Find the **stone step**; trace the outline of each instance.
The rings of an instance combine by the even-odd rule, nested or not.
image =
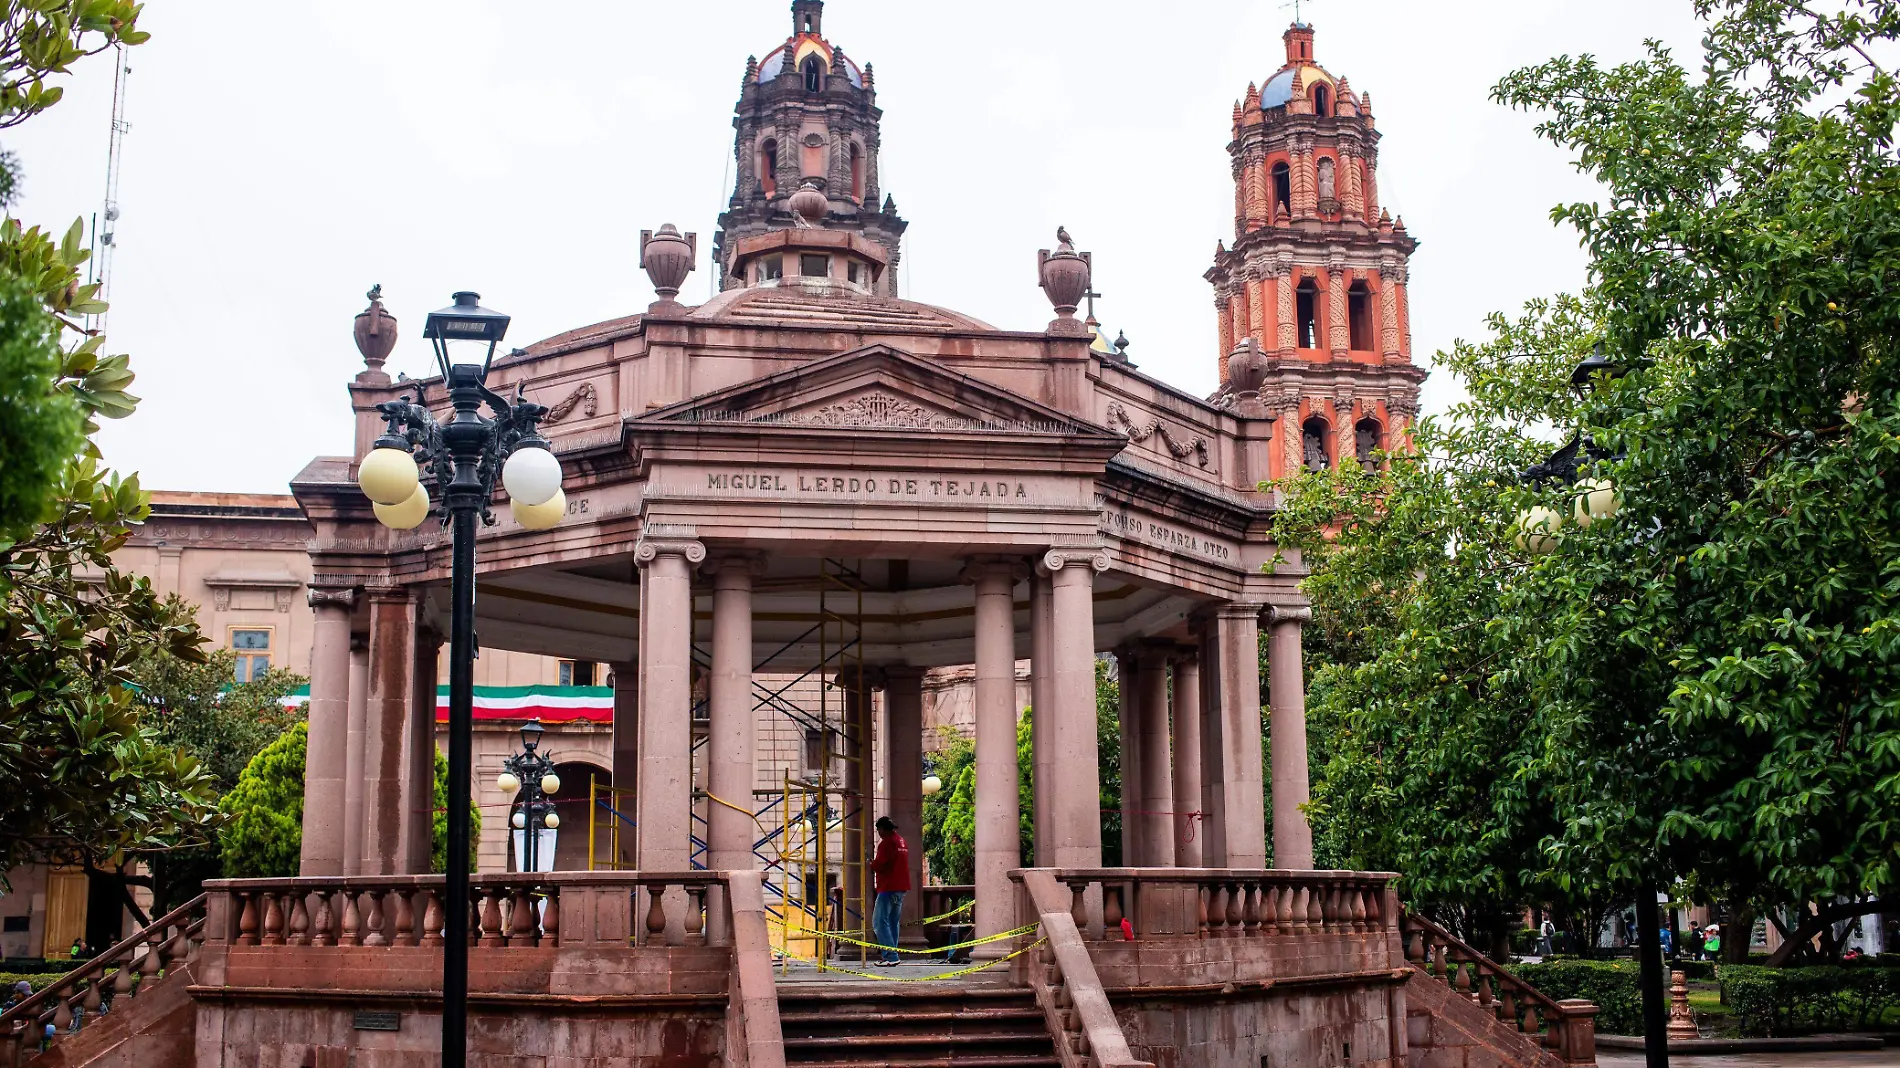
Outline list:
[[[1004,1032],[891,1034],[887,1033],[823,1036],[785,1036],[784,1041],[787,1050],[820,1047],[880,1048],[895,1047],[952,1045],[960,1047],[1001,1044],[1038,1044],[1046,1046],[1051,1044],[1046,1032],[1010,1031]]]
[[[801,1059],[788,1061],[804,1068],[1057,1068],[1062,1063],[1057,1055],[1045,1054],[965,1056],[948,1055],[933,1057],[886,1059],[867,1059],[860,1057],[844,1059],[810,1060]]]
[[[1029,1021],[1040,1024],[1044,1015],[1038,1007],[973,1009],[960,1007],[937,1010],[904,1009],[894,1012],[865,1011],[781,1012],[781,1024],[785,1027],[809,1025],[826,1026],[861,1026],[865,1023],[949,1024],[974,1022]]]

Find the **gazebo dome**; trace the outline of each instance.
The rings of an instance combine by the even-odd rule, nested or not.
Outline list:
[[[1306,91],[1310,94],[1314,85],[1319,82],[1335,88],[1337,80],[1323,68],[1313,64],[1294,64],[1283,68],[1263,85],[1260,92],[1260,107],[1264,109],[1286,105],[1292,96],[1292,88],[1297,73]]]

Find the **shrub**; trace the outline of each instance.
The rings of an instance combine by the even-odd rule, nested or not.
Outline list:
[[[1633,962],[1564,960],[1535,964],[1514,965],[1510,970],[1543,994],[1555,1000],[1584,999],[1597,1005],[1596,1029],[1602,1033],[1632,1035],[1642,1033],[1642,1021],[1638,966]]]
[[[1781,968],[1724,964],[1717,972],[1724,997],[1745,1035],[1772,1037],[1860,1029],[1877,1025],[1888,1008],[1900,1005],[1900,970],[1876,966],[1829,966]]]

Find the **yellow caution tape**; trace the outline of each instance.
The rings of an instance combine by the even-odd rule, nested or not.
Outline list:
[[[988,969],[1008,962],[1044,944],[1047,939],[1040,939],[1005,956],[960,970],[923,976],[904,976],[863,972],[852,969],[836,967],[818,960],[787,954],[788,959],[802,961],[813,965],[819,970],[890,982],[907,983],[951,980]]]
[[[862,941],[842,934],[786,925],[786,930],[801,935],[848,943],[866,948],[915,955],[934,955],[1018,937],[1035,931],[1039,925],[1031,924],[1014,930],[965,942],[923,949],[910,949],[886,946],[881,943]]]
[[[949,911],[936,916],[908,922],[905,926],[925,926],[936,923],[972,909],[974,905],[974,900],[970,900]]]

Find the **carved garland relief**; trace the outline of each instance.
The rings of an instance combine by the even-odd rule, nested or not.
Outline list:
[[[1159,418],[1151,416],[1149,422],[1144,425],[1136,424],[1122,405],[1117,402],[1108,405],[1107,414],[1110,422],[1132,442],[1142,443],[1152,436],[1159,436],[1169,453],[1176,459],[1184,459],[1191,453],[1196,453],[1199,466],[1206,469],[1210,462],[1209,446],[1205,436],[1197,436],[1193,440],[1184,442],[1177,440],[1175,433],[1164,426]]]

